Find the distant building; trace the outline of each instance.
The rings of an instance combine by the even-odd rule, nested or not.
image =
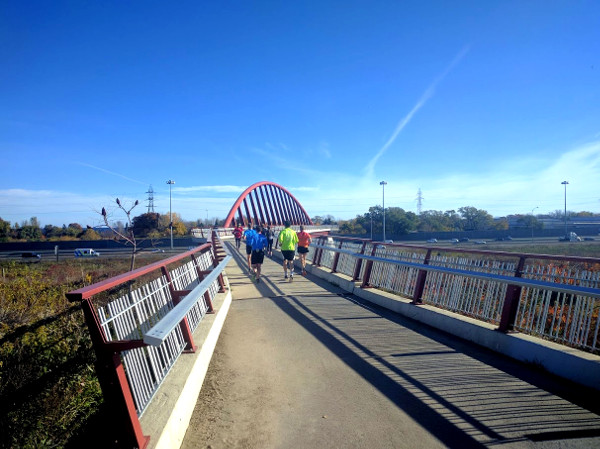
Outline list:
[[[600,226],[600,216],[587,216],[583,217],[575,216],[570,216],[567,220],[567,226],[584,230],[587,228],[595,228]],[[522,220],[526,215],[511,215],[506,217],[495,218],[494,221],[499,222],[504,221],[508,222],[509,229],[529,229],[527,222]],[[542,225],[542,228],[547,230],[560,229],[564,229],[565,223],[564,219],[560,218],[536,217],[538,223]]]
[[[567,226],[583,230],[590,227],[596,227],[600,226],[600,216],[593,216],[595,217],[587,216],[583,217],[575,216],[567,217]],[[539,222],[543,223],[545,229],[563,229],[565,225],[564,219],[550,218],[538,218]]]

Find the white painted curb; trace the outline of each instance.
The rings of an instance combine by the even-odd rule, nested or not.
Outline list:
[[[230,307],[232,300],[231,291],[228,290],[211,328],[199,351],[199,353],[190,373],[182,389],[165,427],[160,435],[156,444],[152,446],[158,449],[168,449],[179,448],[183,442],[192,415],[218,339]]]

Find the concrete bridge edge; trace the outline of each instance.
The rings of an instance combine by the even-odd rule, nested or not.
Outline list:
[[[409,299],[375,289],[361,289],[360,284],[352,281],[349,277],[339,273],[332,273],[325,269],[307,263],[306,271],[367,301],[494,351],[523,362],[537,365],[555,375],[600,391],[600,357],[548,341],[517,333],[506,334],[496,331],[496,326],[427,305],[414,306]],[[147,449],[169,449],[181,447],[216,345],[232,301],[230,286],[225,274],[227,292],[219,294],[214,302],[216,314],[206,315],[194,333],[194,340],[199,347],[196,353],[181,356],[166,380],[139,421],[145,434],[151,437]],[[273,252],[276,257],[281,255],[277,252]]]
[[[410,318],[522,362],[538,366],[553,374],[581,385],[600,391],[600,356],[588,353],[549,341],[516,332],[507,334],[497,331],[497,326],[428,305],[413,305],[409,299],[377,289],[360,289],[360,283],[353,282],[350,277],[339,273],[332,273],[327,269],[307,264],[306,271],[335,285],[356,296]],[[296,263],[300,269],[298,260]]]
[[[218,293],[213,303],[216,313],[206,314],[193,334],[194,341],[198,348],[194,354],[183,354],[177,361],[140,420],[144,434],[150,436],[150,441],[146,449],[168,449],[179,448],[182,444],[208,369],[212,356],[231,305],[232,299],[231,290],[227,277],[224,271],[224,277],[226,284],[226,293]]]

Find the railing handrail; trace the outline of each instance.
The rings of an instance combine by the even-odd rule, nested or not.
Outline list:
[[[600,298],[600,289],[588,287],[570,286],[569,285],[519,277],[493,274],[469,270],[464,270],[455,268],[443,267],[428,264],[424,264],[413,262],[408,262],[395,259],[390,259],[358,253],[353,251],[330,246],[311,243],[310,246],[330,251],[347,254],[354,257],[366,260],[409,267],[421,270],[439,272],[472,277],[479,279],[490,279],[502,283],[513,285],[518,285],[524,287],[531,287],[542,288],[565,293],[576,294]]]
[[[391,244],[348,238],[320,237],[313,242],[311,258],[313,265],[329,268],[332,273],[340,272],[350,277],[353,282],[360,282],[360,288],[381,288],[411,300],[414,305],[427,304],[490,323],[496,323],[500,332],[518,331],[595,353],[599,351],[600,322],[595,311],[600,307],[600,280],[599,259],[594,258],[513,253]]]
[[[206,291],[222,272],[232,257],[228,254],[193,290],[171,310],[153,327],[143,336],[143,341],[148,344],[155,346],[162,344],[167,337],[181,322],[195,304],[200,296]]]
[[[364,238],[355,238],[336,235],[332,235],[329,237],[339,240],[354,242],[370,242],[378,247],[385,246],[426,250],[434,250],[440,252],[470,253],[488,255],[517,258],[524,257],[528,259],[557,260],[573,262],[592,263],[600,263],[600,258],[580,256],[556,255],[546,254],[528,253],[475,249],[457,247],[452,247],[428,245],[422,245],[399,243],[385,243],[382,241],[374,241]]]
[[[197,347],[194,343],[192,334],[193,326],[197,326],[207,313],[213,313],[212,296],[226,288],[221,274],[231,255],[220,263],[216,263],[217,252],[209,242],[188,251],[77,290],[65,294],[69,301],[80,301],[97,359],[96,371],[106,402],[111,404],[125,418],[119,421],[123,434],[129,441],[127,446],[146,448],[150,437],[143,435],[137,412],[142,413],[177,359],[184,352],[194,352]],[[130,291],[124,296],[101,307],[94,304],[94,296],[160,270],[158,277],[149,283],[156,289],[146,296],[149,307],[138,307],[139,291],[146,293],[145,286]],[[167,332],[158,343],[153,332]],[[144,334],[144,323],[154,322],[154,326]],[[177,273],[185,279],[182,285]],[[150,333],[149,343],[143,338]],[[185,261],[180,268],[176,263],[181,261]],[[219,289],[215,284],[218,278]]]
[[[153,272],[192,255],[199,252],[204,252],[210,249],[211,243],[207,243],[185,252],[131,271],[118,275],[107,280],[96,283],[70,292],[66,294],[67,299],[72,302],[79,301],[90,298],[95,295],[127,282],[138,278],[143,275]]]

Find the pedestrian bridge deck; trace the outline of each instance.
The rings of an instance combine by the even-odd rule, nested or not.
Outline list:
[[[260,448],[367,447],[410,448],[421,447],[545,447],[600,447],[600,396],[597,392],[557,378],[371,304],[310,274],[305,278],[297,274],[293,282],[285,282],[279,261],[265,258],[261,283],[253,283],[248,275],[244,253],[229,246],[234,258],[226,270],[233,300],[181,448],[228,447]],[[158,439],[153,435],[149,446]]]

